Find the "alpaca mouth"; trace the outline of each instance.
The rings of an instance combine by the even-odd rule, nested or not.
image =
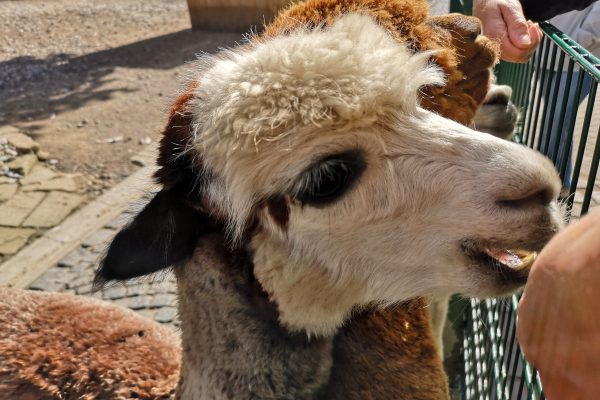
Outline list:
[[[511,249],[503,249],[488,247],[481,249],[484,256],[497,266],[509,268],[514,271],[520,271],[527,270],[530,268],[537,256],[537,252],[520,249],[513,250]]]
[[[465,242],[462,247],[464,251],[470,259],[477,262],[477,264],[489,269],[489,271],[503,274],[507,278],[514,278],[518,280],[526,279],[529,271],[538,254],[536,251],[523,249],[515,249],[498,247],[494,246],[478,245],[472,242]]]

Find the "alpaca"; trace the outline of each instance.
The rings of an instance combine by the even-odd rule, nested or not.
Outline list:
[[[456,292],[467,295],[488,296],[506,294],[523,284],[529,265],[507,249],[538,250],[560,226],[556,208],[557,176],[549,162],[531,150],[476,132],[419,107],[419,92],[442,90],[444,79],[440,69],[429,63],[429,55],[397,41],[380,22],[363,13],[346,13],[325,26],[294,29],[273,37],[264,37],[221,56],[204,59],[189,90],[176,102],[161,145],[159,180],[164,187],[133,222],[116,236],[98,273],[97,283],[140,276],[176,264],[184,349],[178,392],[179,398],[448,398],[427,315],[421,296],[443,296]]]
[[[512,88],[505,85],[492,85],[486,96],[482,105],[476,112],[473,123],[473,128],[479,131],[489,133],[506,140],[511,140],[519,114],[514,104],[510,101],[512,94]]]
[[[143,275],[174,264],[180,293],[184,355],[179,395],[183,398],[222,397],[277,397],[294,392],[294,398],[314,398],[329,380],[319,372],[327,364],[328,344],[360,310],[378,309],[422,296],[446,296],[453,293],[482,297],[504,295],[523,285],[531,261],[527,254],[540,249],[561,226],[556,200],[560,184],[551,162],[530,149],[476,132],[419,107],[416,95],[422,87],[443,84],[441,71],[428,61],[428,53],[413,54],[368,15],[348,13],[320,29],[299,29],[204,61],[195,81],[176,105],[161,145],[157,178],[165,186],[131,224],[116,236],[98,273],[99,282]],[[246,265],[251,283],[242,284],[261,319],[275,321],[280,341],[273,341],[269,329],[237,324],[229,315],[241,312],[235,304],[224,316],[214,303],[228,299],[217,292],[235,289],[208,275],[214,255],[209,249],[227,240],[234,266]],[[325,346],[324,355],[306,351],[300,361],[278,347],[301,334],[296,351],[310,344]],[[204,262],[189,263],[203,253],[208,253]],[[310,365],[304,374],[298,369],[287,365]],[[323,378],[308,384],[306,374]]]

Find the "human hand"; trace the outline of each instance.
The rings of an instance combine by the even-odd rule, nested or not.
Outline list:
[[[539,44],[543,36],[542,32],[538,25],[525,19],[521,5],[518,0],[475,0],[473,4],[473,15],[481,20],[483,28],[483,34],[501,42],[501,59],[506,61],[522,63],[527,61]]]
[[[533,264],[523,296],[519,304],[517,330],[519,341],[526,356],[538,369],[547,398],[578,400],[597,398],[598,388],[600,384],[600,210],[591,213],[567,228],[550,241]]]

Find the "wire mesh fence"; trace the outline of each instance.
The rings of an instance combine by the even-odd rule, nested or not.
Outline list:
[[[594,111],[600,104],[596,96],[600,73],[600,61],[555,27],[548,23],[543,23],[544,38],[540,46],[527,64],[502,63],[497,70],[498,83],[513,87],[513,101],[520,111],[518,125],[514,136],[516,141],[544,153],[554,162],[563,182],[563,202],[570,218],[577,218],[600,204],[600,181],[597,176],[600,159],[600,115]],[[515,399],[544,399],[543,388],[536,370],[525,359],[519,347],[516,336],[516,314],[519,294],[509,299],[480,301],[474,299],[469,301],[462,315],[462,342],[463,368],[459,392],[462,399],[490,400]]]

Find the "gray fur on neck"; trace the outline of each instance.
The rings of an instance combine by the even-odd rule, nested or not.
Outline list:
[[[252,288],[251,274],[245,275],[244,264],[248,262],[247,257],[233,256],[223,247],[224,239],[220,234],[203,237],[196,250],[194,257],[183,265],[176,267],[179,301],[179,312],[182,323],[183,358],[180,382],[177,392],[178,399],[314,399],[328,381],[332,364],[332,339],[308,339],[305,334],[291,334],[278,324],[276,312],[258,287]]]

